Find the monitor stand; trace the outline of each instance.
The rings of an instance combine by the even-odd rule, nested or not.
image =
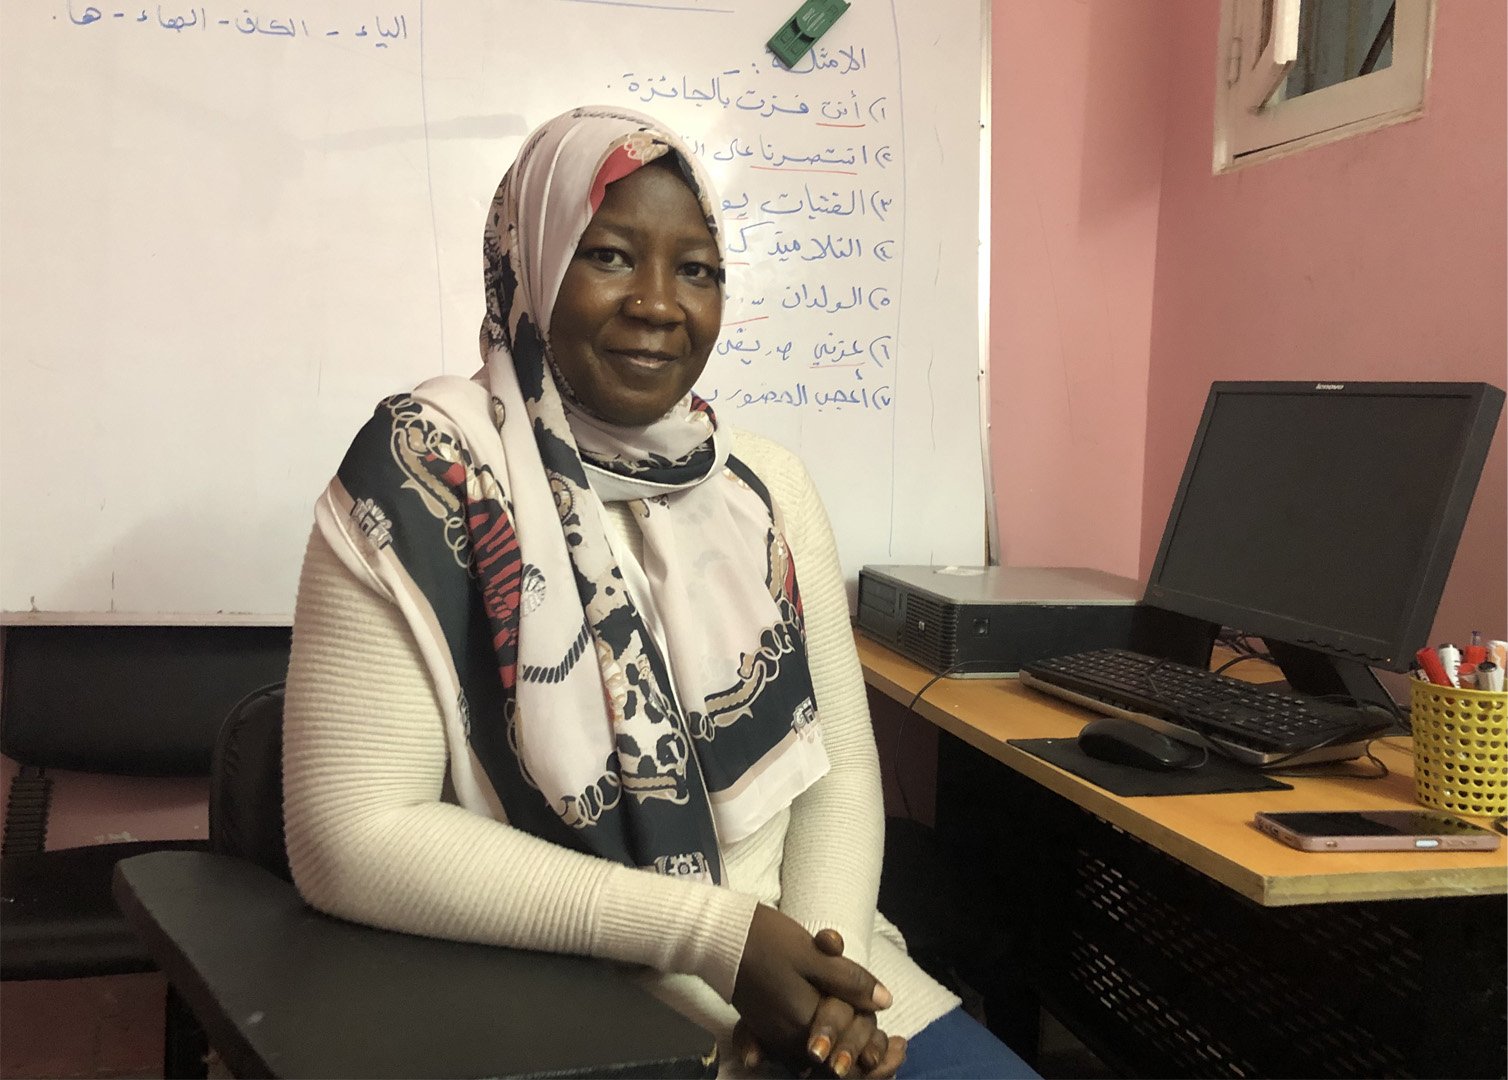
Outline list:
[[[1370,667],[1360,661],[1338,658],[1309,648],[1267,638],[1262,639],[1292,691],[1316,697],[1334,697],[1341,703],[1374,704],[1396,714],[1397,707],[1392,696]],[[1210,666],[1213,644],[1220,629],[1218,624],[1144,603],[1135,608],[1130,648],[1138,652],[1200,668]]]
[[[1175,612],[1144,602],[1134,608],[1130,644],[1131,649],[1142,654],[1198,668],[1209,668],[1214,643],[1220,627],[1212,622]]]
[[[1268,650],[1277,663],[1290,687],[1296,692],[1318,697],[1338,698],[1340,704],[1376,704],[1395,714],[1396,706],[1393,698],[1369,666],[1359,661],[1335,657],[1304,647],[1276,640],[1263,638]]]

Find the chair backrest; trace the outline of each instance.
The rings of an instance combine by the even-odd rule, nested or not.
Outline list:
[[[22,766],[7,799],[0,879],[0,978],[53,980],[154,970],[154,962],[112,901],[111,877],[116,861],[149,851],[206,848],[205,840],[133,841],[45,850],[51,770],[71,770],[136,777],[209,776],[217,732],[228,710],[252,689],[286,676],[291,632],[285,627],[207,626],[8,626],[4,633],[3,691],[0,695],[0,750]]]
[[[4,632],[3,690],[0,694],[0,751],[21,765],[139,776],[208,775],[218,726],[228,709],[250,690],[286,676],[291,631],[286,627],[250,626],[10,626]]]
[[[252,861],[287,881],[292,879],[286,852],[282,807],[282,735],[284,688],[280,681],[250,693],[230,710],[220,727],[213,754],[209,811],[210,840],[213,851]]]

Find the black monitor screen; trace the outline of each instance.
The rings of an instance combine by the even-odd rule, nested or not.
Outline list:
[[[1150,579],[1147,601],[1192,616],[1380,667],[1404,670],[1427,636],[1501,404],[1502,392],[1481,384],[1216,383],[1212,389]]]

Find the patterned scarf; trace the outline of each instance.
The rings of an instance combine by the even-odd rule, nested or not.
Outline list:
[[[563,393],[548,352],[549,319],[568,264],[609,183],[668,153],[698,199],[721,252],[723,237],[710,183],[682,142],[647,117],[617,108],[575,109],[534,131],[501,182],[488,213],[484,242],[487,312],[480,330],[484,367],[472,380],[444,376],[384,401],[358,435],[315,511],[320,530],[348,568],[402,611],[431,677],[447,730],[450,793],[461,805],[560,844],[641,868],[722,882],[720,846],[751,834],[827,771],[807,663],[799,592],[778,509],[754,473],[730,455],[711,408],[692,394],[646,428],[621,428],[587,416]],[[642,563],[612,548],[603,513],[608,502],[626,502],[643,538]]]

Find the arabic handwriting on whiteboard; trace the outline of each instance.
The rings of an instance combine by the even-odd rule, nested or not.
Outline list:
[[[805,309],[831,314],[852,310],[865,310],[879,312],[891,305],[890,290],[886,286],[856,285],[830,288],[826,282],[816,284],[801,282],[788,284],[780,305],[786,310]]]
[[[408,40],[409,34],[406,12],[375,16],[370,22],[342,28],[323,25],[311,29],[308,19],[280,14],[266,18],[249,7],[241,8],[239,14],[222,13],[223,8],[207,6],[177,9],[172,5],[158,5],[153,8],[134,8],[110,11],[113,20],[129,20],[139,26],[143,25],[179,34],[195,28],[204,31],[222,28],[236,31],[241,37],[330,38],[346,35],[374,39],[371,43],[378,48],[388,48],[391,44]],[[77,11],[72,0],[66,0],[62,6],[69,23],[77,27],[85,27],[104,20],[107,9],[91,5]]]
[[[762,267],[766,270],[734,271],[724,306],[730,320],[714,347],[722,384],[702,395],[722,408],[877,412],[892,409],[892,376],[903,212],[888,97],[864,93],[857,78],[843,85],[830,80],[863,72],[868,59],[862,47],[813,50],[795,72],[762,73],[756,65],[700,72],[625,73],[616,88],[670,116],[701,117],[688,141],[699,156],[722,169],[729,267]],[[233,4],[154,4],[146,7],[82,6],[79,0],[54,0],[57,25],[99,36],[98,25],[128,25],[172,33],[157,40],[355,40],[380,49],[409,40],[407,16],[403,8],[344,21],[293,5],[274,11]],[[112,31],[134,41],[138,32]]]
[[[748,211],[753,210],[769,218],[800,217],[808,221],[837,217],[858,217],[873,218],[882,223],[889,220],[898,200],[886,189],[859,186],[821,190],[807,182],[797,187],[767,196],[754,205],[750,193],[740,193],[737,199],[725,198],[722,203],[725,219],[731,221],[748,221]]]
[[[830,49],[820,46],[812,48],[795,67],[784,69],[791,74],[804,75],[818,72],[836,75],[844,75],[864,70],[867,66],[867,50],[849,45]]]
[[[813,94],[772,91],[757,69],[726,69],[714,75],[693,75],[677,72],[625,72],[609,85],[609,89],[619,88],[643,104],[682,102],[699,108],[712,106],[765,119],[781,116],[809,117],[832,124],[858,128],[888,120],[889,104],[887,95],[862,95],[856,90],[822,99]]]
[[[727,390],[720,388],[698,393],[705,400],[738,409],[754,408],[803,409],[811,405],[820,411],[827,409],[840,411],[846,408],[874,411],[885,411],[893,407],[893,391],[890,385],[875,387],[845,387],[826,389],[813,388],[802,380],[793,384],[747,388],[740,386]]]

